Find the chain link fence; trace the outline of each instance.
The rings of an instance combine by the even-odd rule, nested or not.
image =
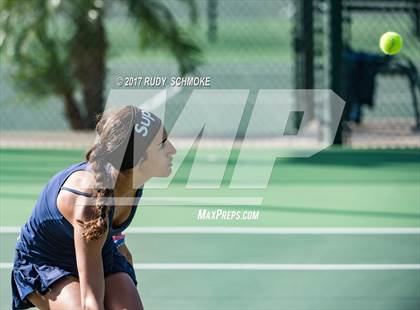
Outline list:
[[[420,147],[420,125],[418,111],[420,104],[420,76],[418,72],[420,68],[420,26],[419,21],[420,5],[419,1],[371,1],[349,0],[343,2],[343,30],[344,64],[345,76],[344,80],[345,98],[348,102],[347,111],[348,127],[345,133],[348,145],[379,147]],[[396,31],[404,38],[404,46],[399,55],[393,56],[386,56],[379,50],[378,41],[382,34],[388,31]],[[352,93],[358,92],[357,97]]]
[[[195,2],[195,9],[187,8],[182,1],[164,1],[186,34],[194,40],[202,50],[202,63],[193,74],[211,77],[211,89],[288,89],[301,88],[330,89],[331,71],[329,42],[330,38],[330,1],[323,0],[305,1],[282,0],[276,1],[239,1],[203,0]],[[412,128],[415,124],[412,95],[407,76],[393,71],[391,67],[376,74],[376,78],[373,107],[362,105],[360,120],[349,123],[345,143],[355,147],[363,146],[408,147],[419,146],[420,136]],[[383,32],[393,30],[399,32],[405,40],[403,51],[391,62],[405,64],[408,57],[418,70],[420,65],[419,6],[418,1],[343,1],[343,39],[345,51],[361,52],[382,57],[378,47],[378,39]],[[178,65],[169,52],[158,48],[142,49],[138,22],[128,16],[128,8],[117,2],[104,1],[104,21],[108,46],[106,61],[106,85],[104,97],[113,89],[119,89],[118,79],[122,77],[138,76],[147,77],[168,77],[179,76]],[[0,88],[1,116],[1,129],[4,141],[6,134],[10,141],[19,136],[29,137],[27,133],[35,131],[65,132],[70,130],[61,98],[52,96],[36,97],[20,89],[10,78],[13,68],[7,57],[1,57]],[[302,3],[310,3],[312,47],[311,57],[302,60],[299,38],[304,40],[308,30],[300,31],[301,21],[308,22],[308,15],[302,16]],[[322,103],[314,103],[314,131],[320,131],[325,113]],[[191,91],[184,91],[173,99],[173,106],[181,108]],[[307,60],[313,67],[313,72],[307,69]],[[75,98],[79,98],[83,95],[79,90]],[[301,82],[302,77],[307,80],[309,73],[309,82]]]
[[[193,74],[211,77],[211,87],[216,88],[245,88],[249,89],[268,88],[284,88],[288,89],[293,87],[293,52],[291,44],[291,36],[293,1],[196,1],[196,20],[191,20],[191,11],[180,1],[164,1],[187,35],[193,38],[202,51],[202,63]],[[128,17],[127,8],[115,2],[105,1],[106,11],[104,19],[109,47],[107,55],[107,75],[105,96],[112,89],[119,88],[115,81],[119,77],[137,76],[148,77],[164,77],[179,76],[178,67],[174,58],[163,49],[155,48],[144,50],[139,38],[139,26],[136,21]],[[4,58],[1,69],[2,130],[60,130],[69,129],[64,114],[63,105],[60,98],[50,97],[42,98],[34,97],[29,93],[22,93],[9,78],[13,67]]]

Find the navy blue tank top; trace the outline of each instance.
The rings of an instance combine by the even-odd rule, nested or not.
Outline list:
[[[65,218],[58,209],[56,201],[61,188],[64,183],[72,173],[82,170],[89,170],[88,162],[82,162],[71,166],[55,175],[47,184],[40,195],[29,219],[22,228],[17,243],[16,249],[22,253],[26,259],[36,264],[43,264],[60,267],[77,275],[76,257],[74,243],[73,226]],[[136,191],[136,198],[129,217],[122,225],[117,228],[112,227],[112,220],[115,207],[110,207],[109,218],[110,216],[108,234],[102,250],[103,263],[105,272],[112,267],[113,253],[116,249],[113,243],[112,236],[122,232],[131,222],[136,212],[137,206],[142,194],[142,187]]]

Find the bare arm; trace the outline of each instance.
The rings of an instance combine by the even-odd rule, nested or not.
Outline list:
[[[89,198],[71,193],[62,191],[56,200],[60,211],[69,222],[73,225],[74,231],[74,242],[77,266],[79,277],[82,309],[87,310],[104,310],[104,305],[105,283],[103,267],[102,254],[103,245],[106,239],[106,232],[99,240],[86,240],[83,236],[83,226],[77,221],[87,221],[93,219],[95,212],[89,205],[92,205],[92,198]],[[79,177],[69,181],[73,184],[67,184],[65,185],[81,191],[93,194],[93,190],[89,190],[89,182],[94,182],[90,173],[83,172]]]
[[[101,239],[88,241],[82,236],[83,231],[82,226],[76,224],[74,227],[74,239],[77,265],[79,276],[82,309],[103,310],[104,306],[105,284],[102,257],[102,248],[106,237],[106,233]]]

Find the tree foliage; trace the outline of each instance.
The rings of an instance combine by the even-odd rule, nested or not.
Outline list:
[[[110,45],[104,24],[111,5],[126,6],[129,17],[133,19],[138,26],[142,47],[159,47],[167,49],[175,58],[179,66],[179,71],[183,75],[194,70],[200,61],[200,49],[179,25],[167,5],[158,0],[122,0],[113,2],[100,0],[1,0],[0,5],[0,48],[11,56],[12,76],[22,89],[36,95],[56,95],[62,98],[69,123],[73,129],[94,129],[97,114],[102,112],[104,107],[104,83],[106,76],[106,55]],[[189,9],[191,18],[196,18],[194,0],[183,0],[185,7]],[[76,98],[77,91],[83,95],[81,99]]]

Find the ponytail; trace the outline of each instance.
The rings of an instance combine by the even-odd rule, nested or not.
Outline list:
[[[95,210],[93,218],[86,221],[78,221],[83,228],[83,235],[86,240],[96,240],[102,237],[108,229],[109,221],[108,217],[109,209],[109,198],[114,196],[114,185],[112,181],[111,175],[107,168],[118,170],[118,172],[131,169],[140,162],[140,160],[145,158],[147,149],[161,127],[162,122],[154,113],[146,112],[133,106],[125,106],[112,113],[107,113],[101,116],[96,128],[98,135],[98,140],[86,154],[86,160],[89,162],[95,177],[95,204],[91,207]]]
[[[79,224],[83,227],[83,237],[87,240],[96,240],[101,238],[108,229],[108,218],[109,208],[108,204],[109,198],[113,196],[113,191],[110,180],[111,179],[106,170],[106,161],[99,155],[98,148],[100,147],[96,143],[86,154],[86,159],[90,164],[92,170],[93,170],[95,178],[95,184],[94,189],[96,193],[95,205],[93,206],[95,210],[95,216],[92,220],[84,221],[78,220]]]

